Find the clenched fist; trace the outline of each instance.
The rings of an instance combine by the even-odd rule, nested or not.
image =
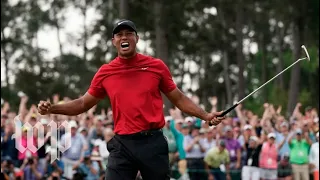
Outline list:
[[[38,109],[38,111],[41,115],[45,115],[50,114],[51,107],[51,103],[47,101],[40,101],[38,105],[37,111]]]

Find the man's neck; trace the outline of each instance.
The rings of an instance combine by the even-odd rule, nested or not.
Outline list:
[[[131,59],[137,55],[137,52],[134,52],[134,54],[130,56],[123,56],[118,53],[118,56],[122,59]]]

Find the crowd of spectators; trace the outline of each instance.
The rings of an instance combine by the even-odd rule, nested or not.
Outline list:
[[[271,104],[265,103],[263,116],[259,117],[251,111],[243,108],[240,104],[235,111],[236,117],[229,116],[218,126],[210,126],[203,121],[194,117],[185,116],[177,109],[170,109],[169,116],[164,117],[166,122],[163,132],[167,139],[168,144],[171,175],[173,179],[188,180],[198,180],[207,179],[211,180],[232,179],[254,180],[265,179],[302,180],[319,179],[319,120],[317,110],[311,107],[307,107],[302,114],[301,109],[302,105],[298,103],[292,115],[286,119],[281,113],[281,106],[277,107]],[[39,116],[36,105],[27,108],[28,96],[22,96],[18,112],[11,111],[9,102],[4,102],[1,109],[1,179],[24,179],[28,180],[45,179],[82,179],[93,180],[104,179],[105,172],[109,154],[106,143],[113,137],[112,109],[97,111],[95,106],[86,113],[76,116],[53,115]],[[32,142],[34,146],[38,148],[36,152],[27,148],[23,151],[19,151],[16,147],[16,140],[19,134],[22,147],[28,147],[27,143]],[[63,103],[70,100],[67,98],[60,99],[58,95],[54,95],[50,100],[54,103]],[[217,111],[217,97],[212,97],[210,102],[212,106],[212,111]],[[42,124],[45,131],[40,133],[36,128],[29,128],[38,124]],[[58,133],[52,131],[52,120],[58,123]],[[20,128],[16,127],[15,120],[21,121],[25,125]],[[62,125],[66,121],[71,131],[69,132]],[[64,151],[56,147],[67,147],[69,142],[71,147]],[[60,159],[51,160],[52,154],[56,154]],[[28,132],[33,132],[33,136],[28,136]],[[38,142],[43,142],[42,146],[38,146]],[[25,126],[26,122],[32,126]],[[137,179],[141,178],[137,173]],[[71,141],[67,142],[70,136]]]

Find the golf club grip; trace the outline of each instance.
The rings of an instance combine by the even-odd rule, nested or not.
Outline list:
[[[229,113],[229,112],[239,105],[237,102],[236,104],[235,104],[231,107],[223,112],[221,115],[217,116],[218,117],[222,117]]]
[[[232,110],[238,106],[240,104],[237,103],[235,104],[231,107],[224,111],[224,112],[220,115],[216,117],[223,117],[227,114]],[[213,125],[210,121],[209,124],[209,126],[212,126]]]

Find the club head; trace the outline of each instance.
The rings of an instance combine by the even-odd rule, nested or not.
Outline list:
[[[310,57],[308,52],[305,46],[303,45],[301,46],[304,51],[306,55],[307,60],[310,61]]]

